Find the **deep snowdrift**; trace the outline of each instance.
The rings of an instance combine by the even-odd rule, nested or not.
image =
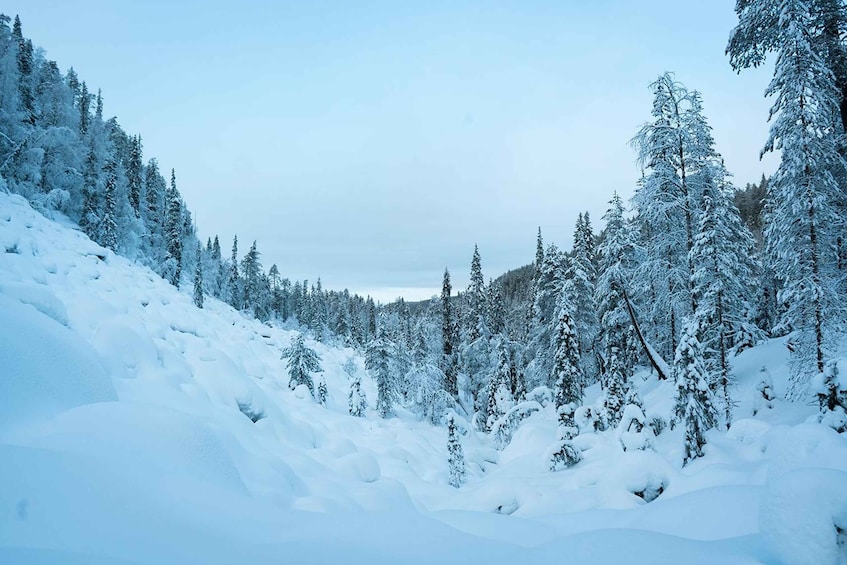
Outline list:
[[[544,456],[556,437],[556,419],[551,406],[529,418],[502,452],[473,431],[462,436],[469,470],[469,483],[458,490],[448,486],[446,431],[419,421],[403,410],[393,419],[349,417],[346,405],[348,377],[341,367],[352,356],[364,377],[362,364],[353,351],[309,342],[321,354],[330,397],[326,408],[287,388],[288,379],[280,353],[294,333],[252,321],[211,298],[203,310],[155,274],[93,244],[76,229],[43,218],[18,197],[0,193],[0,563],[242,563],[257,559],[291,563],[369,562],[374,563],[544,562],[601,563],[847,563],[835,526],[847,527],[847,439],[828,428],[805,422],[816,408],[782,401],[752,417],[754,393],[762,365],[772,373],[777,394],[785,392],[785,347],[777,339],[743,354],[735,361],[737,410],[731,431],[710,433],[706,456],[681,469],[681,430],[665,431],[656,440],[656,451],[623,451],[615,431],[576,437],[585,459],[572,470],[550,473]],[[641,388],[648,416],[669,414],[672,388],[645,375]],[[633,493],[659,486],[665,491],[649,505]],[[372,405],[376,394],[368,377],[362,381]]]

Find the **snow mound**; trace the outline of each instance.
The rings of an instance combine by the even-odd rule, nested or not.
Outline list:
[[[72,408],[87,404],[117,400],[116,392],[95,351],[75,334],[30,305],[18,302],[0,293],[0,366],[2,370],[2,391],[0,395],[0,436],[33,423],[40,423]]]

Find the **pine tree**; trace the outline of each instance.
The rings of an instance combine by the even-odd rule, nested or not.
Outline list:
[[[316,352],[305,344],[305,339],[303,333],[298,333],[294,338],[288,348],[285,348],[282,353],[282,359],[288,359],[287,365],[289,372],[289,388],[293,390],[300,385],[306,385],[313,396],[315,395],[315,389],[312,377],[312,373],[324,372],[320,365],[321,358]]]
[[[200,247],[198,245],[196,255],[196,264],[194,280],[194,303],[198,308],[202,309],[204,305],[203,274],[201,255]]]
[[[455,488],[459,488],[465,483],[466,479],[465,463],[463,449],[458,437],[454,419],[451,415],[447,422],[448,438],[448,454],[449,484]]]
[[[367,407],[367,403],[365,395],[361,388],[361,379],[358,377],[354,377],[350,384],[350,388],[348,396],[348,409],[351,416],[358,417],[364,417]]]
[[[705,432],[717,425],[717,411],[714,406],[709,383],[711,379],[706,366],[702,344],[699,337],[700,331],[698,318],[691,318],[685,325],[677,350],[674,363],[674,376],[677,388],[674,411],[674,423],[682,423],[685,427],[685,439],[683,465],[703,455],[703,448],[706,443]]]

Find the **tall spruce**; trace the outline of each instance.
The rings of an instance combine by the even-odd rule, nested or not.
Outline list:
[[[772,120],[769,138],[762,152],[781,151],[781,162],[768,187],[769,216],[765,232],[766,248],[772,269],[783,285],[778,294],[779,301],[786,306],[779,321],[782,327],[793,331],[792,395],[803,394],[811,374],[821,373],[844,318],[843,298],[839,297],[840,274],[834,249],[845,224],[844,214],[839,212],[838,202],[842,195],[833,173],[844,170],[844,162],[838,150],[839,139],[835,127],[839,110],[839,94],[833,74],[813,47],[812,24],[808,3],[803,0],[782,0],[779,4],[780,15],[773,30],[776,53],[775,75],[765,93],[775,98],[769,115]]]
[[[196,253],[196,264],[194,278],[193,298],[195,306],[202,309],[204,305],[203,272],[203,263],[201,259],[201,250],[198,245]]]
[[[443,279],[441,298],[441,314],[442,322],[441,326],[442,348],[442,359],[441,368],[445,375],[444,390],[454,398],[458,397],[457,374],[458,370],[456,366],[456,361],[454,353],[454,346],[455,330],[453,316],[451,293],[452,289],[450,278],[449,270],[445,268]]]
[[[172,168],[170,186],[168,194],[167,217],[165,229],[166,237],[166,267],[165,272],[169,282],[175,286],[179,287],[182,269],[182,230],[183,224],[181,199],[176,184],[175,172]]]

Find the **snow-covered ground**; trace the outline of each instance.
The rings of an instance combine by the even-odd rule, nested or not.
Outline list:
[[[203,310],[195,308],[189,294],[178,291],[151,272],[97,246],[76,229],[42,218],[22,198],[0,193],[0,563],[246,563],[468,563],[728,563],[846,564],[847,550],[834,525],[847,529],[847,437],[808,420],[816,406],[780,401],[752,416],[755,387],[765,366],[780,397],[786,386],[786,348],[775,339],[736,358],[735,421],[729,432],[711,431],[705,457],[681,469],[682,430],[666,430],[655,440],[655,451],[624,451],[614,430],[575,438],[585,457],[574,469],[551,473],[545,456],[556,438],[556,418],[551,405],[527,419],[503,452],[473,431],[461,436],[468,464],[468,483],[459,490],[448,486],[446,429],[421,422],[405,410],[385,421],[369,410],[366,419],[348,416],[346,360],[354,358],[372,406],[376,392],[354,351],[310,342],[322,357],[329,394],[326,408],[301,391],[290,391],[281,351],[295,334],[248,319],[212,298]],[[645,374],[639,381],[648,416],[669,416],[672,389]],[[634,494],[661,486],[663,493],[649,504]]]

